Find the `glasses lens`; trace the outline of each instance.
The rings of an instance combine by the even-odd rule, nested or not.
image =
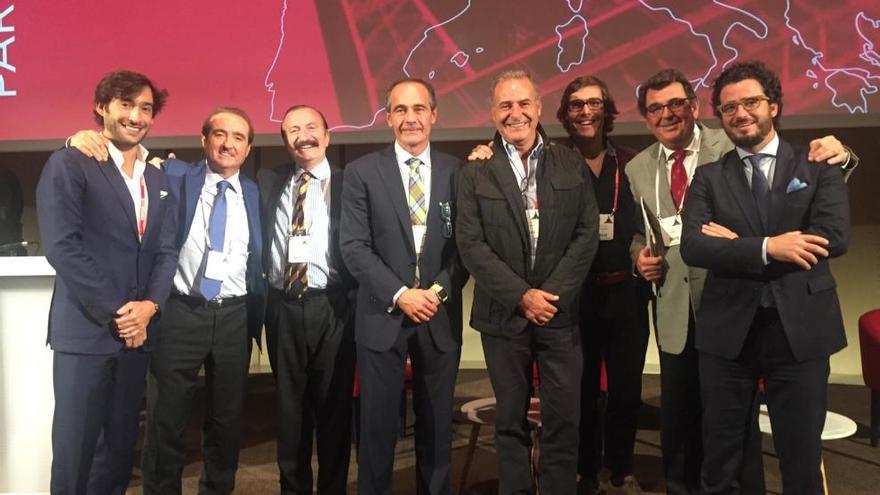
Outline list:
[[[735,103],[727,103],[723,105],[721,105],[720,109],[723,114],[731,114],[735,112],[739,104]]]
[[[759,105],[762,100],[760,97],[752,97],[750,98],[745,98],[742,102],[743,107],[747,110],[755,110]]]
[[[673,111],[679,110],[685,106],[688,100],[680,98],[676,98],[671,100],[667,103],[668,108]]]
[[[578,112],[582,110],[586,102],[583,100],[577,99],[575,100],[570,100],[567,105],[568,111],[571,112]]]
[[[647,107],[647,112],[650,114],[656,114],[662,112],[662,111],[664,107],[665,106],[658,103],[653,103]]]

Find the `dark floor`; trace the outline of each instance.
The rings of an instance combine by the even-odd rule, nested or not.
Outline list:
[[[868,439],[869,392],[865,387],[850,385],[830,385],[829,390],[830,409],[849,417],[858,423],[859,429],[852,438],[824,442],[824,460],[831,494],[874,495],[880,493],[880,449],[871,448]],[[278,474],[275,462],[275,425],[276,421],[273,385],[269,374],[251,376],[246,407],[240,463],[237,479],[237,494],[278,493]],[[643,406],[636,447],[636,475],[646,493],[665,493],[659,445],[659,375],[643,375]],[[477,448],[464,493],[472,495],[497,493],[497,469],[495,462],[492,427],[485,427],[481,430]],[[415,493],[412,425],[413,417],[410,411],[406,437],[398,442],[392,493],[402,495]],[[459,373],[456,395],[457,406],[474,399],[493,396],[485,370],[464,370]],[[188,463],[184,472],[184,493],[196,493],[201,465],[199,450],[200,425],[193,420],[188,435]],[[459,483],[471,428],[468,424],[456,423],[454,428],[452,481],[453,493],[459,493]],[[764,435],[764,456],[768,493],[779,494],[781,490],[778,468],[771,437]],[[353,461],[349,474],[349,493],[356,493],[357,466]],[[127,494],[141,494],[139,470],[137,469]]]

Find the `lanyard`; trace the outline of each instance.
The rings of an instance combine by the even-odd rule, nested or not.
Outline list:
[[[658,161],[655,177],[655,192],[656,214],[658,219],[662,218],[660,211],[660,196],[659,191],[660,173],[661,163]],[[675,214],[680,216],[689,188],[693,174],[688,174],[687,183],[679,205],[674,205],[677,209]],[[665,170],[665,162],[662,165]],[[687,171],[687,167],[685,167],[686,173]]]
[[[138,229],[139,241],[143,238],[145,231],[147,211],[146,190],[144,175],[142,175],[140,179],[140,199],[139,210]]]
[[[613,156],[615,163],[615,183],[613,204],[612,209],[610,215],[613,217],[616,211],[618,205],[619,193],[619,187],[620,171],[619,160],[616,153]]]

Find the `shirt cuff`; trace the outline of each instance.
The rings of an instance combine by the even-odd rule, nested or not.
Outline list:
[[[391,313],[395,308],[397,304],[397,302],[399,298],[402,294],[404,292],[409,288],[405,286],[402,286],[395,294],[392,299],[392,304],[387,309],[386,307],[386,312]]]
[[[768,237],[764,237],[762,244],[762,259],[763,263],[766,267],[769,263],[767,255],[767,251]]]

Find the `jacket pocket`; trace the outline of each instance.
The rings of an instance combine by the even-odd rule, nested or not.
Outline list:
[[[836,286],[836,282],[832,275],[824,275],[811,279],[807,281],[808,294],[815,294],[822,291],[834,289]]]

